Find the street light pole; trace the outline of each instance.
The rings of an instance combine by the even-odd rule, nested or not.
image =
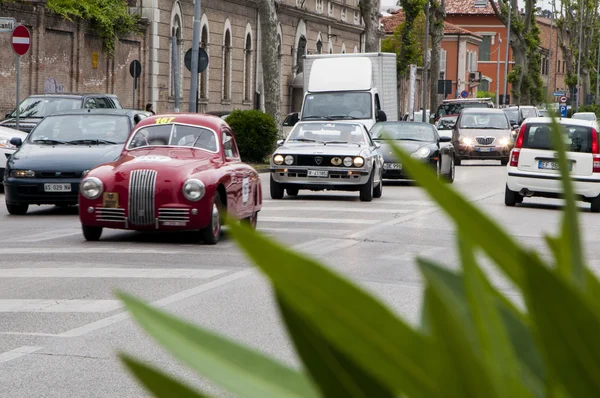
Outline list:
[[[504,78],[504,89],[503,105],[509,105],[506,103],[507,95],[507,83],[509,56],[510,37],[511,15],[512,15],[511,0],[508,0],[508,14],[507,33],[506,52]]]
[[[189,112],[195,113],[197,110],[197,96],[199,75],[198,72],[199,47],[200,43],[201,15],[201,0],[195,0],[193,27],[193,32],[191,66],[191,78],[189,98]]]
[[[426,111],[428,107],[427,104],[428,80],[427,66],[428,62],[429,38],[429,0],[427,0],[425,7],[426,20],[425,33],[425,43],[423,53],[424,60],[423,77],[423,90],[422,107],[423,109],[422,122],[427,122],[427,116]]]
[[[600,41],[599,39],[598,54],[598,60],[596,68],[597,68],[596,88],[596,91],[595,100],[596,106],[599,102],[599,95],[600,69]]]
[[[576,106],[574,112],[578,111],[579,107],[579,98],[580,94],[579,90],[580,86],[580,81],[581,59],[582,44],[583,22],[583,5],[582,3],[579,9],[580,15],[580,27],[578,55],[577,76],[577,84],[576,89],[577,91],[575,95],[576,97]]]
[[[551,19],[550,32],[549,53],[548,67],[547,72],[547,90],[551,89],[550,88],[550,76],[552,68],[551,66],[552,64],[552,47],[553,31],[554,9],[554,2],[553,0],[552,9]]]
[[[500,64],[501,46],[502,40],[500,36],[500,33],[498,33],[498,37],[497,56],[496,79],[496,93],[495,104],[497,109],[499,106],[500,84],[499,74],[500,68],[499,69]]]

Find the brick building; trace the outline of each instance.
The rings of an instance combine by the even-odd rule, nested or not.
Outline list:
[[[542,56],[541,67],[542,79],[550,102],[555,102],[559,99],[551,96],[554,91],[569,91],[565,81],[566,66],[563,60],[563,55],[559,45],[558,34],[558,30],[556,26],[556,21],[552,22],[549,18],[537,17],[537,22],[541,32],[541,50]]]

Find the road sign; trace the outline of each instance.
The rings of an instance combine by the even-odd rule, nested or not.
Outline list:
[[[209,56],[203,48],[199,48],[198,59],[198,73],[202,73],[207,69],[209,62]],[[191,71],[192,49],[189,49],[186,53],[184,59],[184,63],[187,70]]]
[[[553,96],[556,97],[560,97],[566,95],[566,92],[564,91],[555,91],[557,92],[553,92]]]
[[[5,17],[0,17],[0,32],[4,33],[13,31],[16,25],[16,20],[15,18]]]
[[[465,90],[461,92],[460,96],[463,98],[467,98],[468,96],[468,91]]]
[[[130,75],[134,78],[139,78],[141,75],[142,68],[141,63],[137,60],[133,60],[130,64]]]
[[[560,105],[559,106],[559,112],[561,117],[567,117],[567,105],[562,104]]]
[[[12,47],[14,52],[19,56],[23,56],[29,51],[31,43],[31,35],[28,29],[23,25],[19,25],[14,28],[12,35]]]
[[[560,102],[564,104],[565,103],[567,102],[567,97],[565,96],[561,96],[560,98]]]

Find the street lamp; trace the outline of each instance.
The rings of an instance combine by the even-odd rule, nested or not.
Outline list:
[[[507,105],[507,81],[508,71],[509,55],[510,33],[512,9],[510,0],[508,0],[508,14],[507,33],[506,50],[504,83],[503,96],[504,94],[503,101],[503,105]]]
[[[582,44],[583,22],[583,4],[581,4],[579,8],[580,18],[580,27],[578,55],[577,74],[577,81],[575,97],[576,97],[576,106],[574,112],[578,111],[579,107],[579,98],[580,92],[579,94],[580,81],[581,59]]]
[[[501,50],[501,46],[502,40],[500,36],[500,33],[498,33],[497,59],[496,76],[496,94],[495,103],[497,109],[499,106],[500,84],[499,75],[500,58]]]
[[[427,105],[428,78],[427,75],[428,51],[429,41],[429,0],[427,0],[425,6],[426,21],[425,32],[425,43],[423,53],[424,62],[423,73],[423,90],[422,107],[423,109],[422,122],[427,122],[427,111],[426,113]]]

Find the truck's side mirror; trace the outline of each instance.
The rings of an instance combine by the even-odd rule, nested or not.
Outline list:
[[[387,117],[384,111],[380,110],[377,111],[377,116],[376,121],[379,122],[385,122],[387,121]]]

